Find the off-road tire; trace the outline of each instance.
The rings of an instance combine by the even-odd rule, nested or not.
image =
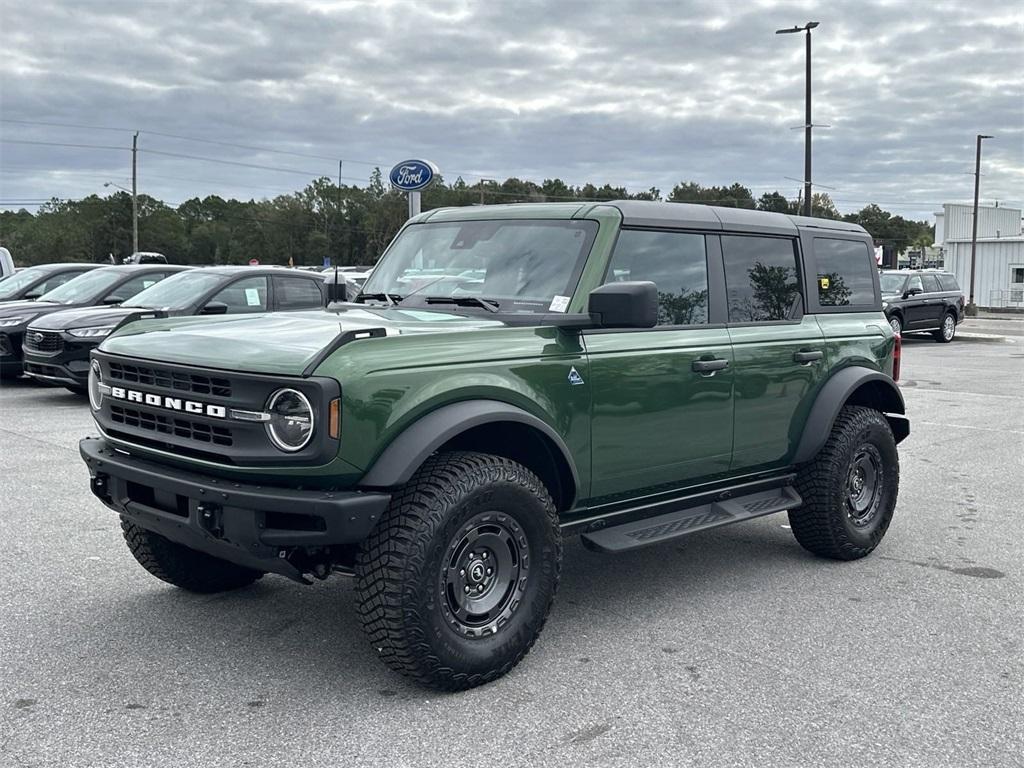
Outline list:
[[[433,455],[393,497],[391,504],[357,554],[355,569],[360,620],[372,646],[391,668],[425,686],[446,691],[463,690],[492,681],[510,671],[529,651],[544,626],[558,585],[562,554],[562,544],[556,509],[548,490],[532,471],[507,458],[473,452],[452,452]],[[520,563],[528,566],[509,583],[517,586],[507,595],[519,598],[506,604],[504,621],[491,632],[485,626],[477,633],[458,622],[451,609],[453,599],[445,580],[453,577],[454,550],[464,532],[482,519],[509,527],[523,547]]]
[[[956,330],[956,318],[953,312],[946,312],[943,316],[940,327],[932,332],[933,338],[940,343],[949,343],[955,338]]]
[[[819,556],[842,560],[852,560],[866,556],[880,543],[891,521],[897,498],[899,481],[898,456],[894,437],[887,421],[881,413],[871,408],[847,405],[839,412],[826,443],[815,459],[803,466],[798,474],[796,487],[803,500],[803,506],[788,512],[791,529],[801,546]],[[878,486],[878,505],[873,516],[858,518],[855,506],[851,501],[854,460],[864,455],[877,457],[879,468]]]
[[[261,577],[263,573],[213,557],[171,541],[153,532],[144,529],[122,517],[121,524],[124,537],[130,551],[142,567],[155,577],[184,590],[206,594],[232,590],[247,586]]]

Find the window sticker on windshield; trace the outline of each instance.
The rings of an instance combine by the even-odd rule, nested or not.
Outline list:
[[[259,295],[259,290],[256,288],[246,288],[245,290],[246,302],[248,306],[260,306],[261,303]]]
[[[557,295],[553,297],[548,311],[564,313],[568,308],[570,297],[566,296]]]

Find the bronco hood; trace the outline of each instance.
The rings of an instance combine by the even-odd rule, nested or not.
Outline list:
[[[101,351],[137,358],[204,367],[251,372],[299,375],[340,333],[382,328],[390,335],[450,332],[503,327],[502,322],[484,317],[470,317],[426,310],[368,307],[360,305],[345,305],[329,311],[287,312],[246,315],[209,316],[137,321],[129,324],[103,342]]]

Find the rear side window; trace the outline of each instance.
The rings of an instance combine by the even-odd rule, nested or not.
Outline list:
[[[939,292],[940,290],[938,278],[934,275],[922,275],[922,281],[924,292],[931,293]]]
[[[960,288],[954,275],[950,274],[942,274],[937,277],[943,291],[959,291]]]
[[[41,294],[54,289],[75,278],[82,274],[82,272],[64,272],[48,278],[42,283],[36,286],[32,290],[32,295]]]
[[[276,304],[279,310],[291,310],[317,308],[323,306],[324,302],[320,287],[317,284],[317,280],[294,277],[273,276]]]
[[[708,323],[708,280],[705,236],[696,234],[630,230],[622,230],[604,282],[651,281],[657,285],[659,304],[658,325],[694,325]]]
[[[223,289],[212,298],[210,302],[219,302],[227,305],[227,313],[231,314],[267,311],[267,276],[257,276],[238,280]]]
[[[105,302],[122,302],[128,300],[141,291],[154,285],[165,277],[167,273],[146,273],[146,274],[133,277],[108,294],[105,298]]]
[[[813,245],[818,270],[817,279],[819,304],[823,307],[857,305],[872,305],[875,299],[872,273],[877,267],[865,242],[829,238],[814,238]]]
[[[735,323],[774,321],[788,319],[797,305],[800,296],[795,244],[793,240],[780,238],[753,237],[724,235],[721,239],[724,259],[729,321]]]

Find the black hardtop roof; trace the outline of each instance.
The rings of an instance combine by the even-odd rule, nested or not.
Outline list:
[[[174,265],[163,263],[146,263],[142,264],[130,264],[101,266],[101,270],[111,272],[129,274],[144,272],[184,271],[193,268],[185,265]]]
[[[54,271],[63,269],[74,268],[89,269],[100,268],[108,265],[85,262],[55,262],[46,264],[30,265],[22,269],[39,269],[49,271]]]
[[[293,276],[301,276],[313,279],[322,279],[322,273],[279,266],[220,265],[201,268],[203,272],[232,275],[242,273],[253,275],[274,275],[285,274]]]
[[[621,200],[602,204],[617,208],[621,212],[624,226],[638,226],[705,229],[709,228],[730,231],[753,231],[777,234],[797,234],[800,229],[819,229],[863,235],[868,234],[863,227],[848,222],[812,217],[797,216],[773,212],[687,203]]]

